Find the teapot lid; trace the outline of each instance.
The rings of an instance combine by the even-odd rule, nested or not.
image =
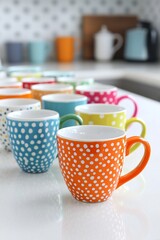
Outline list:
[[[110,35],[111,33],[108,29],[106,25],[102,25],[100,31],[95,34],[95,37],[102,36]]]

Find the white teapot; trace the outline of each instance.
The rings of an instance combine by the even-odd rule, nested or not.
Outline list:
[[[114,34],[108,31],[107,27],[103,25],[98,33],[95,34],[94,39],[94,58],[97,60],[103,61],[112,59],[112,58],[116,51],[118,51],[121,47],[123,43],[123,39],[121,35],[116,33],[117,34]],[[117,42],[114,46],[114,41],[116,38]]]

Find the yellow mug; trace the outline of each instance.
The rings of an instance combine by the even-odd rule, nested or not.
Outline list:
[[[75,112],[83,119],[83,124],[86,125],[102,125],[109,126],[117,128],[124,130],[127,130],[132,123],[136,122],[140,124],[142,128],[140,135],[140,137],[145,137],[146,135],[146,125],[143,120],[142,120],[138,118],[134,118],[126,119],[126,109],[123,107],[117,105],[103,104],[88,104],[84,105],[80,105],[75,108]],[[137,144],[133,145],[130,152],[136,150],[139,145],[140,144]]]

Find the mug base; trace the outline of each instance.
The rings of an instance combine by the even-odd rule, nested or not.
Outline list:
[[[47,172],[49,169],[44,170],[40,171],[34,171],[26,170],[21,168],[23,172],[31,174],[39,174]]]
[[[97,203],[101,203],[106,201],[111,197],[109,196],[103,199],[96,200],[92,200],[80,199],[75,196],[72,195],[73,198],[78,201],[84,203],[90,204],[91,203],[96,204]]]

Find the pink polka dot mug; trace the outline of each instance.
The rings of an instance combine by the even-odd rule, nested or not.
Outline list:
[[[114,104],[119,105],[119,104],[122,100],[126,99],[130,100],[133,104],[134,106],[134,110],[132,116],[133,117],[137,116],[138,110],[138,105],[134,98],[129,95],[116,96],[118,95],[118,88],[114,86],[110,85],[97,84],[94,84],[90,85],[76,86],[76,94],[79,94],[84,95],[88,97],[88,103],[103,103]]]

